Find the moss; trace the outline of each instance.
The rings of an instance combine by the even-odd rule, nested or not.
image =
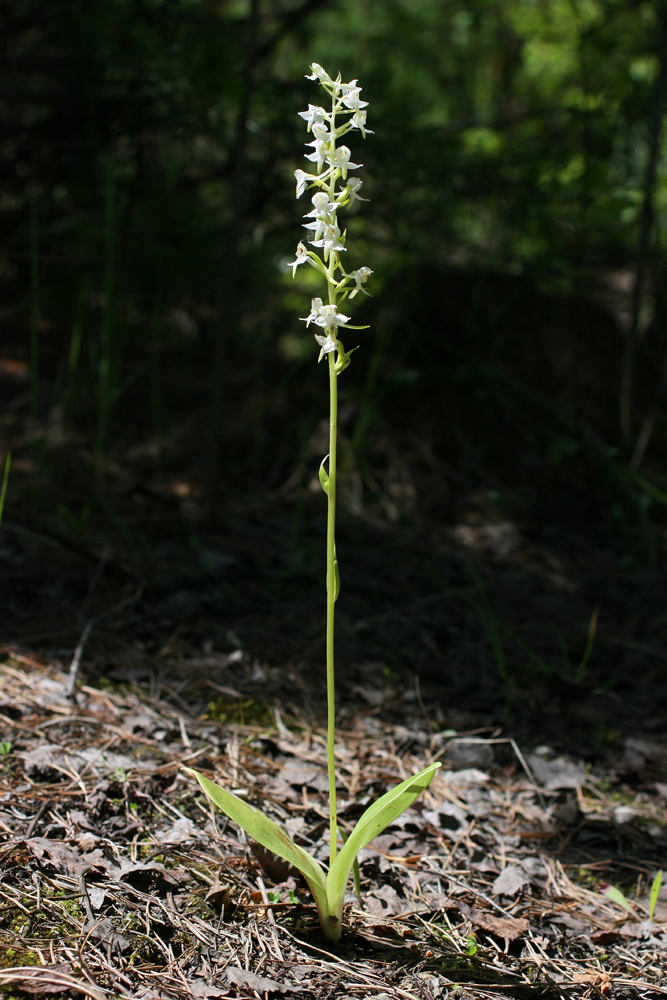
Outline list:
[[[15,914],[10,917],[6,924],[7,928],[15,935],[20,936],[25,933],[31,922],[29,917],[18,909]]]
[[[256,702],[251,699],[231,699],[219,694],[214,700],[208,703],[207,712],[202,719],[236,724],[266,726],[274,723],[272,714],[263,702]]]
[[[5,968],[35,966],[40,965],[39,955],[34,951],[15,948],[11,947],[3,950],[0,947],[0,968]]]

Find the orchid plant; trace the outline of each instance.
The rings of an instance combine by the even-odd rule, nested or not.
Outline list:
[[[320,297],[312,298],[310,314],[303,321],[318,328],[314,338],[320,348],[319,359],[328,358],[330,415],[329,453],[320,464],[319,478],[328,502],[326,561],[327,626],[326,631],[327,721],[327,754],[329,797],[329,864],[327,873],[320,862],[295,843],[277,823],[216,783],[191,768],[183,769],[196,777],[205,793],[219,808],[263,846],[296,867],[303,874],[314,896],[323,933],[332,941],[340,939],[346,887],[353,867],[358,886],[357,853],[407,809],[427,786],[439,766],[438,761],[391,789],[365,811],[347,837],[338,824],[336,802],[335,751],[334,606],[341,588],[335,542],[336,498],[337,378],[350,365],[350,357],[338,335],[339,329],[366,329],[350,325],[350,317],[341,312],[338,305],[366,291],[364,286],[373,272],[366,265],[348,272],[343,265],[341,255],[347,252],[345,232],[338,225],[338,211],[360,201],[361,180],[348,174],[362,165],[352,162],[350,148],[337,142],[354,129],[366,137],[366,105],[356,80],[343,84],[340,75],[334,80],[319,64],[313,62],[308,80],[318,81],[330,99],[330,110],[311,104],[301,114],[312,137],[306,159],[315,165],[316,173],[296,169],[296,198],[313,189],[312,210],[305,214],[309,242],[321,255],[299,242],[292,266],[294,276],[298,267],[307,263],[319,272],[327,285],[327,304]],[[338,834],[344,843],[338,851]]]

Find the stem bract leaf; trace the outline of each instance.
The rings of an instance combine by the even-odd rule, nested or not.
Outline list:
[[[322,461],[319,468],[319,477],[320,483],[325,494],[328,494],[329,490],[329,476],[324,466],[325,462],[328,460],[329,456],[327,454]]]
[[[350,871],[359,851],[377,836],[411,805],[429,784],[434,774],[441,766],[440,761],[435,763],[391,789],[373,804],[363,813],[331,867],[327,881],[329,900],[332,914],[337,912],[336,903],[343,898]]]

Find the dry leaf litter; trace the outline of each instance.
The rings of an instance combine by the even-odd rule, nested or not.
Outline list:
[[[372,708],[347,715],[339,732],[336,754],[341,824],[350,829],[364,807],[390,786],[437,758],[445,763],[425,795],[360,854],[362,898],[347,897],[345,938],[335,954],[321,937],[313,903],[297,872],[248,840],[223,814],[214,812],[179,765],[193,765],[267,812],[322,861],[327,857],[326,756],[324,730],[275,708],[264,725],[244,723],[240,690],[207,682],[227,699],[239,699],[241,721],[213,718],[204,693],[192,686],[79,685],[73,696],[64,665],[7,648],[0,669],[0,732],[5,750],[0,763],[0,990],[7,994],[134,998],[138,1000],[296,996],[421,1000],[441,998],[564,997],[654,998],[667,995],[667,884],[649,921],[649,890],[654,873],[667,862],[664,782],[625,798],[610,794],[606,777],[580,761],[551,755],[546,747],[526,756],[509,740],[514,765],[497,767],[491,749],[503,736],[437,734],[419,715],[402,727],[381,722]],[[634,740],[625,754],[651,754],[661,777],[666,746]],[[606,884],[626,885],[626,907],[604,895]]]

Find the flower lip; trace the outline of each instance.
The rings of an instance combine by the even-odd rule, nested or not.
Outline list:
[[[348,169],[356,169],[363,165],[354,163],[350,160],[351,154],[350,150],[347,146],[343,145],[330,152],[325,159],[331,166],[340,168],[343,179],[347,179],[347,173]]]
[[[322,191],[315,193],[312,199],[313,209],[304,215],[305,218],[325,218],[331,216],[341,205],[337,202],[330,202],[328,194]]]
[[[317,168],[320,172],[329,155],[328,144],[325,140],[320,139],[316,139],[305,145],[313,146],[315,147],[313,152],[309,154],[304,154],[306,159],[317,163]]]
[[[312,245],[323,249],[326,257],[331,250],[340,251],[345,251],[346,247],[340,240],[340,230],[338,226],[324,223],[320,220],[315,223],[308,224],[305,228],[309,228],[314,225],[320,227],[314,232],[315,239],[311,240]]]

